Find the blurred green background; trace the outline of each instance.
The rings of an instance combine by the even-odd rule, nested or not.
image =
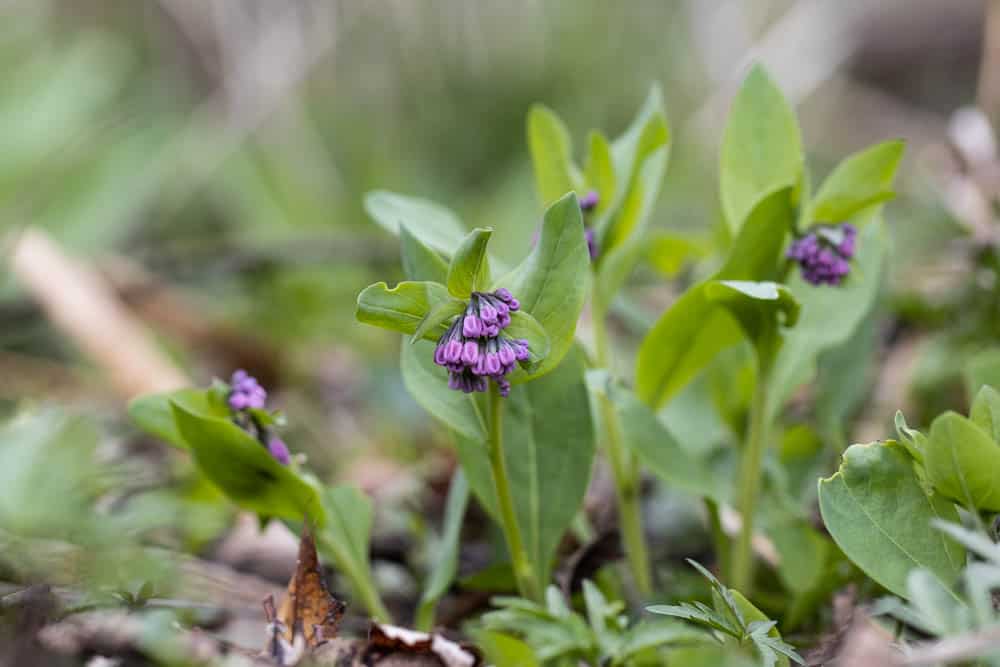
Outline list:
[[[990,112],[983,39],[987,3],[970,0],[744,0],[727,2],[558,0],[380,2],[179,0],[7,1],[0,10],[0,186],[3,259],[0,281],[0,400],[5,412],[52,400],[120,420],[125,397],[105,368],[10,270],[25,227],[43,228],[68,254],[99,274],[112,295],[146,325],[178,368],[199,384],[243,366],[265,379],[292,425],[287,438],[325,479],[351,477],[370,488],[447,468],[446,439],[403,391],[396,366],[398,335],[357,325],[353,316],[355,294],[375,279],[399,279],[396,241],[365,218],[363,193],[381,187],[440,201],[456,210],[468,226],[493,225],[499,255],[516,258],[529,247],[538,216],[523,122],[532,102],[546,103],[567,120],[579,145],[590,127],[620,133],[654,81],[661,82],[675,143],[654,227],[715,248],[724,246],[716,187],[716,155],[729,98],[751,62],[762,61],[798,109],[815,181],[841,157],[875,141],[901,136],[909,142],[897,200],[886,210],[894,238],[890,285],[864,348],[872,366],[858,398],[871,397],[851,438],[880,437],[891,411],[909,405],[919,415],[965,402],[955,348],[975,355],[989,345],[982,321],[961,341],[934,339],[969,299],[977,264],[967,245],[972,234],[948,194],[957,172],[948,130],[954,110],[978,101]],[[644,326],[699,269],[663,273],[654,257],[634,275],[629,296],[620,306],[617,333],[626,361]],[[107,333],[106,346],[129,345]]]

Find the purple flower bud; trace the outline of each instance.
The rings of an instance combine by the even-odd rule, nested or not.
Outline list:
[[[496,380],[496,382],[500,395],[503,397],[508,397],[510,392],[511,386],[509,381],[504,378],[500,378]]]
[[[439,342],[435,349],[434,356],[434,363],[440,366],[444,366],[448,363],[445,354],[445,343]]]
[[[484,303],[480,306],[479,315],[483,322],[489,325],[495,324],[497,322],[498,314],[497,309],[488,303]]]
[[[585,231],[585,237],[587,244],[590,258],[593,262],[597,257],[598,251],[596,241],[595,231],[591,228],[587,228]]]
[[[505,328],[509,325],[511,321],[511,315],[507,312],[503,312],[498,314],[498,321],[497,325],[501,330]]]
[[[268,449],[273,458],[283,465],[288,465],[290,462],[290,453],[286,444],[279,438],[273,435],[268,442]]]
[[[504,302],[509,304],[513,298],[513,296],[510,291],[506,288],[501,287],[494,291],[494,295]]]
[[[248,399],[246,395],[241,393],[232,393],[229,397],[228,401],[229,405],[233,410],[239,411],[248,407]]]
[[[474,341],[469,340],[464,343],[462,351],[461,360],[467,366],[472,367],[477,361],[479,357],[479,345]]]
[[[482,334],[482,323],[480,319],[474,315],[466,315],[463,320],[462,335],[468,338],[479,338]]]
[[[246,371],[242,369],[238,369],[232,374],[231,381],[232,386],[238,385],[242,381],[250,377]]]
[[[579,203],[581,210],[586,212],[594,209],[599,204],[599,192],[592,190],[579,199]]]
[[[501,364],[504,366],[509,366],[514,363],[516,357],[514,348],[510,345],[504,342],[500,347],[497,353]]]
[[[823,225],[815,227],[813,231],[793,242],[786,253],[788,258],[797,262],[800,266],[803,279],[814,285],[840,285],[850,271],[850,259],[854,256],[857,231],[855,227],[849,224],[844,224],[837,227]]]
[[[446,344],[445,349],[444,356],[447,362],[452,363],[456,363],[460,361],[463,346],[462,343],[457,340],[451,340]]]
[[[486,374],[491,376],[499,374],[501,365],[497,352],[487,352],[485,356],[486,358],[485,364]]]
[[[509,310],[512,312],[520,310],[520,304],[518,299],[512,297],[508,304]]]

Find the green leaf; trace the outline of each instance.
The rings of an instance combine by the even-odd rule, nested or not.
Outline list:
[[[1000,447],[989,434],[972,421],[956,413],[949,411],[937,417],[932,423],[926,447],[924,464],[929,478],[935,489],[943,495],[967,507],[983,510],[1000,511],[1000,477],[996,474],[1000,467]]]
[[[513,339],[523,339],[528,341],[528,346],[531,356],[532,364],[537,364],[545,360],[550,351],[550,342],[544,327],[533,317],[526,312],[520,310],[510,313],[511,321],[504,330],[504,334]],[[511,375],[512,381],[519,380],[517,375]]]
[[[537,190],[541,206],[545,208],[575,189],[581,179],[572,159],[572,147],[569,133],[563,121],[551,110],[543,105],[536,104],[529,111],[527,125],[528,143],[533,163]]]
[[[439,303],[430,310],[413,333],[411,344],[426,338],[436,340],[441,337],[434,338],[430,332],[444,332],[450,327],[455,317],[465,312],[468,306],[468,302],[455,299],[450,299]]]
[[[663,110],[662,97],[658,87],[654,86],[643,107],[632,125],[614,145],[617,172],[621,174],[624,187],[619,196],[617,211],[600,230],[600,238],[602,253],[610,252],[630,238],[640,235],[658,196],[666,166],[670,139],[670,133]]]
[[[450,256],[461,242],[466,232],[459,218],[449,209],[430,201],[386,191],[376,190],[365,194],[364,207],[369,216],[378,224],[393,234],[400,234],[400,226],[404,224],[412,235],[431,248]]]
[[[360,322],[412,335],[417,331],[427,314],[439,304],[447,301],[451,298],[443,285],[432,282],[417,282],[405,281],[390,289],[384,281],[366,287],[358,296],[357,303],[356,317]],[[425,332],[424,337],[430,340],[436,340],[448,330],[443,323]]]
[[[624,440],[639,457],[642,463],[671,487],[699,497],[707,497],[724,500],[723,496],[728,486],[728,480],[717,478],[706,462],[700,461],[694,453],[684,448],[650,408],[640,401],[627,389],[611,382],[607,371],[599,369],[587,371],[587,384],[594,395],[606,394],[611,400],[624,433]]]
[[[515,511],[531,562],[536,566],[541,584],[548,583],[552,559],[555,549],[579,508],[588,485],[595,448],[586,386],[584,382],[584,354],[576,346],[559,366],[545,377],[514,387],[505,402],[503,433],[507,471],[514,497]],[[490,515],[497,518],[494,486],[485,441],[459,437],[457,442],[459,457],[473,492]]]
[[[487,252],[488,243],[493,229],[476,228],[464,238],[455,253],[448,270],[447,285],[449,292],[455,297],[461,299],[468,299],[472,291],[478,289],[489,281],[489,270]]]
[[[471,397],[448,387],[448,373],[446,369],[434,363],[433,358],[435,343],[424,340],[412,345],[404,341],[401,351],[401,370],[404,384],[408,391],[418,404],[460,436],[478,441],[487,437],[483,421],[478,416]]]
[[[658,408],[682,389],[722,350],[738,342],[742,333],[738,324],[724,308],[707,297],[707,285],[714,280],[764,280],[774,278],[786,232],[794,215],[790,200],[790,189],[785,189],[772,194],[757,205],[741,229],[724,265],[713,278],[689,289],[661,316],[642,342],[637,356],[636,375],[636,393],[643,402]]]
[[[972,405],[969,418],[987,433],[991,435],[995,443],[1000,443],[1000,393],[990,386],[982,386],[977,393]]]
[[[705,286],[707,298],[711,301],[723,305],[739,322],[746,336],[754,343],[780,323],[787,327],[794,326],[798,318],[799,304],[789,290],[782,284],[768,281],[762,282],[734,280],[709,281]]]
[[[781,188],[797,186],[805,166],[799,130],[794,113],[780,91],[761,66],[757,65],[750,71],[733,103],[724,136],[721,154],[720,181],[722,206],[730,231],[737,232],[750,212],[762,198]]]
[[[201,472],[236,504],[262,515],[296,520],[309,518],[321,526],[326,519],[317,488],[289,468],[277,462],[262,444],[230,420],[208,414],[196,412],[176,401],[170,401],[179,434],[188,445]]]
[[[880,290],[887,243],[883,222],[877,221],[864,226],[859,233],[858,250],[850,278],[840,287],[810,285],[797,275],[787,281],[788,287],[801,306],[800,316],[794,329],[787,331],[772,370],[772,389],[769,399],[768,415],[775,415],[797,388],[815,376],[819,356],[823,351],[831,349],[848,340],[875,305]]]
[[[927,449],[927,438],[919,431],[910,428],[907,424],[904,416],[901,411],[897,411],[894,417],[894,424],[901,443],[907,450],[911,457],[919,463],[923,464],[924,460],[924,454]]]
[[[489,663],[495,667],[539,667],[539,663],[530,646],[524,642],[508,635],[498,632],[480,629],[474,632],[474,637],[477,645],[483,652]]]
[[[674,278],[684,269],[693,262],[703,258],[708,254],[708,246],[704,241],[676,234],[661,233],[648,238],[645,248],[644,255],[647,262],[665,277]]]
[[[847,157],[838,165],[822,184],[810,205],[812,222],[839,222],[849,219],[863,209],[893,198],[892,184],[905,147],[902,141],[896,140],[881,143]]]
[[[545,213],[538,243],[529,255],[522,263],[496,285],[508,288],[520,302],[522,310],[535,318],[544,328],[549,338],[550,352],[534,371],[533,376],[540,376],[556,367],[569,350],[573,342],[578,319],[586,297],[588,268],[590,262],[579,205],[575,194],[569,193],[554,203]]]
[[[729,592],[746,623],[746,629],[757,650],[761,653],[764,665],[788,667],[790,658],[801,664],[805,664],[804,660],[788,645],[783,642],[775,623],[738,591],[730,588]]]
[[[469,496],[469,484],[463,472],[459,470],[453,475],[446,502],[443,520],[444,524],[443,533],[433,561],[434,565],[420,599],[416,613],[415,627],[419,630],[430,631],[434,624],[434,612],[437,602],[447,591],[457,573],[461,531]]]
[[[588,190],[595,190],[599,196],[599,200],[595,212],[599,216],[611,206],[616,195],[617,184],[614,164],[609,141],[600,131],[594,130],[589,134],[589,151],[584,174],[584,179]]]
[[[129,417],[143,430],[181,449],[188,449],[189,445],[184,439],[179,430],[171,406],[172,401],[194,412],[227,419],[230,413],[228,406],[211,390],[188,388],[177,391],[139,396],[131,401],[128,406]]]
[[[340,571],[351,581],[369,612],[376,617],[383,615],[375,590],[374,577],[370,566],[369,545],[374,513],[371,501],[365,493],[351,485],[328,486],[322,493],[322,502],[328,521],[317,530],[316,539],[318,551],[325,557],[333,560]]]
[[[839,471],[831,477],[819,481],[820,510],[827,529],[843,552],[870,577],[895,594],[904,597],[908,595],[906,583],[908,573],[917,567],[930,571],[949,590],[961,571],[964,559],[962,548],[929,526],[933,518],[957,522],[959,517],[953,505],[938,494],[927,496],[915,473],[913,461],[899,444],[890,442],[851,446],[845,453]]]
[[[448,264],[439,254],[430,248],[409,231],[409,227],[402,223],[399,227],[403,273],[408,281],[430,281],[445,284],[447,280]]]

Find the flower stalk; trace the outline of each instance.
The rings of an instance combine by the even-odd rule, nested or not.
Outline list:
[[[494,482],[501,524],[510,554],[512,567],[521,596],[536,602],[542,602],[541,588],[536,578],[533,566],[525,548],[513,503],[509,480],[507,474],[502,433],[503,403],[500,387],[491,384],[488,391],[489,403],[489,432],[488,442],[490,466]]]

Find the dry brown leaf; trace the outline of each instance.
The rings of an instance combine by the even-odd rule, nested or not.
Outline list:
[[[381,659],[391,656],[402,657],[433,656],[445,667],[479,667],[483,664],[482,657],[476,648],[450,640],[437,633],[426,633],[390,625],[373,622],[370,629],[368,644],[362,657],[362,663],[366,665],[380,664]]]
[[[345,611],[345,604],[333,596],[326,587],[319,562],[314,539],[308,527],[304,527],[300,542],[296,569],[289,583],[286,596],[275,615],[273,600],[265,601],[265,610],[272,625],[271,635],[268,640],[268,650],[273,653],[279,636],[288,645],[295,646],[297,637],[301,637],[307,648],[313,648],[326,641],[336,637],[338,628]]]

